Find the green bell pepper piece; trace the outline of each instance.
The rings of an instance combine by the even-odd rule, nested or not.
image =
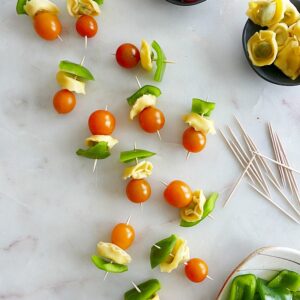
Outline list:
[[[104,159],[110,156],[110,153],[107,142],[100,142],[95,145],[85,150],[86,149],[78,149],[76,152],[77,155],[92,159]]]
[[[183,227],[192,227],[198,224],[202,221],[214,210],[216,201],[218,199],[219,195],[219,194],[215,192],[211,194],[205,203],[203,208],[204,210],[203,214],[200,220],[198,221],[192,222],[188,222],[182,219],[181,218],[180,226]]]
[[[105,260],[98,256],[94,255],[91,258],[92,261],[96,267],[104,271],[111,273],[122,273],[128,271],[128,267],[126,265],[118,264],[113,262],[109,262]]]
[[[172,251],[175,245],[177,240],[177,236],[173,234],[173,235],[158,242],[154,245],[151,247],[150,258],[150,262],[152,270],[154,268],[167,259]]]
[[[298,292],[293,293],[293,300],[300,300],[300,291]]]
[[[16,10],[17,14],[27,14],[24,8],[25,4],[26,6],[27,0],[19,0],[17,1]]]
[[[155,295],[161,288],[160,282],[156,279],[151,279],[139,285],[138,286],[138,287],[141,292],[139,292],[134,288],[128,291],[124,294],[124,300],[148,300],[154,297]]]
[[[130,106],[133,106],[137,100],[138,99],[142,97],[143,95],[148,94],[152,95],[156,97],[159,97],[161,94],[161,90],[157,87],[150,85],[146,85],[142,87],[132,95],[131,96],[127,98],[127,101]]]
[[[60,62],[59,66],[59,70],[73,75],[77,77],[78,77],[79,80],[94,80],[94,78],[90,71],[82,65],[78,64],[65,60],[64,60]]]
[[[208,102],[201,99],[193,98],[192,101],[192,109],[191,111],[200,115],[206,116],[209,117],[211,113],[215,108],[215,103],[211,102]]]
[[[94,0],[99,6],[103,4],[104,2],[104,0]]]
[[[234,278],[231,284],[230,293],[228,299],[229,300],[253,300],[255,295],[256,289],[256,276],[252,274],[243,274],[245,275],[240,275]]]
[[[158,82],[161,82],[163,78],[166,66],[165,60],[166,62],[166,57],[162,49],[159,44],[155,41],[153,41],[152,44],[152,46],[154,50],[156,53],[156,71],[154,75],[154,80]]]
[[[259,278],[257,280],[257,290],[260,296],[260,299],[263,300],[291,300],[294,298],[293,297],[290,291],[286,288],[279,287],[275,288],[272,288],[268,287],[267,282]]]
[[[133,150],[120,152],[120,162],[125,163],[127,163],[133,161],[137,159],[142,159],[150,157],[156,155],[156,153],[141,149],[137,149]]]
[[[296,292],[300,290],[300,274],[292,271],[287,270],[283,270],[278,274],[268,283],[268,287],[272,288],[276,288],[278,287],[282,288],[286,288],[290,290],[291,291]]]

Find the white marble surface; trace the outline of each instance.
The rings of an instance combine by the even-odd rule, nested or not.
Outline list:
[[[245,256],[258,247],[273,245],[300,248],[299,227],[280,213],[243,183],[226,209],[221,206],[241,170],[219,136],[210,136],[207,149],[202,154],[191,156],[188,162],[179,141],[185,127],[179,117],[190,109],[191,97],[208,97],[218,103],[213,115],[218,127],[233,123],[233,114],[238,114],[263,151],[272,154],[264,123],[270,121],[283,139],[291,162],[299,169],[300,125],[300,88],[275,86],[260,79],[248,66],[241,47],[241,32],[246,19],[244,14],[247,4],[246,0],[211,0],[190,8],[178,7],[161,0],[133,0],[127,1],[107,0],[99,19],[100,33],[88,44],[86,64],[98,79],[88,85],[86,97],[79,96],[76,110],[66,116],[57,115],[52,109],[52,97],[58,87],[54,79],[58,63],[62,58],[79,62],[84,54],[83,40],[74,32],[74,20],[66,14],[63,0],[57,2],[63,10],[61,18],[64,27],[63,42],[48,43],[36,37],[29,19],[15,14],[15,0],[1,0],[1,40],[0,44],[1,62],[0,170],[0,299],[44,299],[121,299],[124,292],[131,287],[130,281],[140,282],[151,277],[159,278],[162,282],[161,299],[214,299],[228,273]],[[125,98],[136,89],[134,76],[137,72],[142,83],[148,83],[150,78],[138,70],[126,71],[117,66],[112,55],[119,44],[128,41],[139,45],[141,38],[156,39],[161,43],[170,59],[176,60],[177,64],[168,66],[165,78],[160,86],[163,92],[159,105],[166,115],[167,123],[162,132],[163,142],[142,132],[136,123],[128,122],[128,109]],[[151,244],[172,233],[177,233],[188,240],[192,256],[201,257],[208,262],[211,276],[216,280],[197,285],[187,281],[181,268],[169,275],[150,269],[148,255]],[[176,178],[183,179],[194,188],[200,187],[208,191],[219,191],[222,195],[214,214],[216,220],[207,220],[195,228],[184,229],[177,226],[178,212],[166,204],[162,197],[163,188],[158,180],[169,181]],[[127,201],[124,195],[124,183],[121,179],[122,165],[118,163],[118,152],[132,147],[135,140],[140,147],[159,152],[152,160],[156,168],[151,180],[154,196],[144,207],[144,211]],[[137,234],[136,241],[129,251],[133,258],[129,272],[119,275],[110,275],[104,283],[103,274],[89,262],[98,240],[108,240],[114,224],[126,220],[130,214]],[[87,119],[92,111],[106,106],[117,116],[118,125],[114,135],[121,141],[111,157],[99,164],[97,176],[92,174],[92,161],[78,158],[74,153],[88,134]]]

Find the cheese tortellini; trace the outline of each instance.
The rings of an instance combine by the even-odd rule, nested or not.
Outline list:
[[[153,298],[149,299],[152,300],[160,300],[159,295],[157,293]]]
[[[284,17],[285,7],[285,1],[287,0],[255,0],[249,2],[249,6],[247,11],[247,15],[254,23],[263,27],[266,26],[271,26],[275,24],[280,22]]]
[[[67,0],[67,9],[70,15],[76,17],[80,17],[81,15],[85,15],[96,16],[100,14],[100,9],[98,3],[92,0]]]
[[[129,254],[125,251],[116,245],[115,244],[102,242],[100,241],[97,245],[97,251],[99,255],[100,256],[107,259],[119,264],[126,265],[130,263],[131,262],[131,258]]]
[[[208,119],[196,113],[190,113],[184,116],[183,117],[183,121],[189,125],[189,126],[193,127],[196,131],[200,131],[205,134],[215,134],[216,132],[214,125],[214,121]]]
[[[28,16],[34,17],[37,13],[42,11],[47,12],[54,14],[58,14],[59,12],[59,8],[52,2],[48,0],[30,0],[29,2],[28,0],[24,6],[24,9]]]
[[[285,7],[284,16],[282,20],[281,21],[289,26],[293,24],[299,20],[300,19],[300,15],[297,9],[289,0],[285,0]]]
[[[85,94],[85,83],[79,80],[74,78],[75,77],[70,74],[62,71],[59,71],[56,76],[57,83],[64,89],[66,89],[72,92],[78,93],[81,94]]]
[[[85,140],[85,142],[86,146],[91,147],[95,146],[97,143],[102,142],[106,142],[108,146],[109,149],[112,149],[118,142],[118,140],[111,137],[112,136],[106,135],[93,135],[89,137]]]
[[[289,27],[289,33],[292,37],[296,37],[298,40],[299,42],[300,40],[300,21],[297,21],[296,23]]]
[[[295,36],[294,38],[290,38],[285,47],[280,51],[276,60],[275,61],[275,65],[287,76],[294,80],[300,75],[300,47],[299,42]]]
[[[161,272],[165,272],[169,273],[176,269],[179,265],[190,258],[189,249],[186,241],[180,238],[178,238],[174,247],[172,251],[167,260],[161,263],[160,264],[160,268]]]
[[[249,40],[247,44],[248,51],[250,59],[253,65],[261,67],[262,66],[271,65],[275,60],[278,53],[278,46],[276,40],[276,33],[270,30],[262,30],[255,33]]]
[[[141,45],[140,54],[141,64],[143,68],[147,71],[151,71],[153,67],[151,55],[152,51],[150,45],[144,40],[142,40]]]
[[[142,161],[140,162],[134,166],[130,167],[127,167],[124,171],[123,175],[123,179],[125,180],[129,178],[138,179],[143,179],[149,177],[152,173],[153,168],[153,164],[151,162],[147,161]]]
[[[182,219],[187,222],[195,222],[201,220],[203,213],[204,209],[204,205],[206,201],[206,198],[204,194],[203,190],[194,190],[193,195],[192,202],[186,207],[182,208],[180,211],[181,219]]]
[[[130,119],[132,120],[141,112],[146,108],[149,107],[154,107],[156,104],[156,97],[152,95],[148,94],[144,94],[143,96],[138,99],[137,99],[130,112]]]
[[[287,25],[288,24],[283,23],[279,23],[274,25],[269,29],[272,31],[276,34],[276,37],[275,37],[277,45],[279,50],[285,45],[287,40],[288,40],[289,36],[289,29]]]

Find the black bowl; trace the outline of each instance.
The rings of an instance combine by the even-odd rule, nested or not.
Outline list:
[[[279,69],[274,65],[267,66],[261,67],[254,66],[250,60],[247,48],[247,43],[251,36],[256,32],[260,30],[266,29],[254,24],[249,18],[245,25],[243,32],[242,38],[243,48],[247,59],[250,65],[255,72],[262,78],[270,82],[278,85],[289,86],[295,86],[300,85],[300,76],[295,80],[293,80],[288,77]],[[300,12],[300,0],[291,0],[291,1],[297,8]]]
[[[166,0],[169,2],[177,5],[184,6],[189,6],[201,3],[207,1],[205,0]]]

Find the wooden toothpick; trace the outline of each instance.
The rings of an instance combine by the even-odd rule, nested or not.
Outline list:
[[[132,281],[131,282],[134,287],[138,292],[139,293],[141,293],[141,291],[137,285]]]

